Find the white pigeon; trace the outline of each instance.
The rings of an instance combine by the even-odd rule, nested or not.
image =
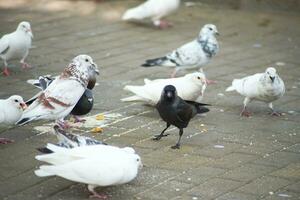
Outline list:
[[[22,97],[17,95],[14,95],[6,99],[0,99],[0,125],[1,123],[6,124],[14,124],[19,120],[22,115],[24,109],[27,107]],[[11,140],[4,138],[0,138],[0,144],[4,144],[12,142]]]
[[[191,73],[186,75],[182,77],[165,79],[158,79],[153,81],[146,79],[144,81],[146,85],[140,86],[133,86],[127,85],[123,89],[131,92],[136,95],[129,97],[121,99],[121,101],[140,101],[148,103],[152,105],[156,105],[160,98],[163,88],[167,85],[172,85],[177,88],[178,96],[185,100],[194,101],[200,102],[202,99],[207,85],[206,80],[205,74],[200,72]]]
[[[234,79],[231,86],[226,89],[226,91],[236,91],[243,96],[245,96],[243,109],[241,113],[242,116],[250,116],[250,112],[248,112],[246,108],[247,104],[253,100],[263,101],[267,103],[272,112],[271,114],[276,116],[280,116],[280,113],[274,111],[272,102],[278,99],[285,94],[285,87],[284,83],[277,73],[275,68],[269,66],[264,73],[259,73],[240,79]]]
[[[52,165],[42,165],[39,169],[35,171],[35,174],[40,177],[53,176],[59,176],[72,181],[88,184],[88,190],[92,193],[91,197],[104,198],[105,196],[98,194],[94,189],[99,186],[107,186],[124,184],[133,180],[137,175],[139,170],[142,166],[141,158],[135,152],[133,148],[128,147],[120,148],[108,145],[97,145],[77,147],[69,149],[50,144],[46,147],[55,153],[35,156],[37,160],[46,162]]]
[[[144,67],[162,66],[165,67],[174,67],[175,69],[171,76],[171,77],[175,77],[176,74],[179,70],[193,68],[198,68],[208,63],[212,58],[212,57],[216,55],[219,49],[218,43],[216,39],[216,35],[219,35],[216,26],[212,24],[205,24],[201,30],[198,37],[194,40],[182,46],[163,57],[152,59],[146,60],[144,64],[141,65]]]
[[[180,0],[147,0],[147,1],[140,5],[134,8],[132,8],[126,11],[122,17],[122,20],[141,20],[147,18],[151,18],[152,21],[154,25],[159,27],[161,28],[165,28],[171,26],[171,23],[168,22],[160,19],[170,14],[176,10],[177,10],[180,4]]]
[[[22,125],[34,120],[46,119],[51,120],[58,120],[57,122],[64,128],[68,124],[64,123],[64,119],[72,110],[81,97],[87,87],[89,78],[90,71],[94,71],[99,74],[97,66],[89,55],[79,55],[73,59],[71,63],[67,66],[60,76],[57,77],[39,96],[24,112],[21,118],[16,124]]]
[[[0,58],[2,58],[4,62],[4,68],[3,73],[5,76],[9,76],[10,74],[7,61],[11,59],[21,59],[20,62],[22,64],[22,68],[28,68],[31,66],[25,62],[26,57],[28,56],[29,50],[31,47],[32,40],[33,36],[30,24],[29,22],[24,21],[20,23],[15,31],[9,34],[4,35],[0,40]]]

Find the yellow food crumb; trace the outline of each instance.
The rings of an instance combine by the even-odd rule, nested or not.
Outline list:
[[[96,116],[96,120],[104,120],[105,119],[104,115],[100,114]]]
[[[96,127],[90,130],[92,131],[90,132],[95,133],[102,133],[103,131],[104,130],[100,127]]]

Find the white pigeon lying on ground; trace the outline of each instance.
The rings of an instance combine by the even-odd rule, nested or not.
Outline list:
[[[9,76],[10,74],[7,61],[14,58],[19,59],[21,59],[20,62],[22,64],[22,68],[28,68],[31,66],[25,62],[26,57],[28,56],[29,50],[31,47],[32,40],[33,36],[31,29],[30,23],[25,21],[24,21],[20,23],[15,31],[9,34],[4,35],[0,40],[0,58],[2,58],[4,62],[4,68],[3,73],[5,76]]]
[[[40,96],[25,110],[21,118],[16,124],[22,125],[34,120],[46,119],[49,120],[59,120],[57,121],[62,127],[66,127],[68,125],[64,122],[64,118],[70,113],[81,97],[87,87],[89,78],[89,71],[95,71],[98,73],[97,65],[95,64],[90,56],[86,55],[79,55],[73,59],[71,63],[67,66],[60,76],[57,77],[45,90],[41,92]]]
[[[152,59],[146,60],[144,64],[141,65],[144,67],[162,66],[165,67],[174,67],[175,69],[171,76],[171,77],[175,77],[178,71],[184,69],[194,68],[198,68],[208,63],[212,58],[212,57],[216,55],[219,49],[219,46],[215,36],[219,34],[215,25],[211,24],[205,24],[201,30],[198,37],[194,40],[182,46],[170,53],[163,57]]]
[[[88,184],[88,190],[92,193],[92,197],[105,198],[105,196],[98,194],[94,189],[99,186],[107,186],[124,184],[133,180],[138,175],[138,169],[142,167],[141,158],[135,152],[133,148],[128,147],[120,148],[108,145],[97,145],[77,147],[69,149],[50,144],[46,147],[55,153],[53,153],[35,156],[37,160],[49,163],[50,165],[42,165],[39,169],[35,171],[36,175],[41,177],[50,176],[59,176],[72,181]]]
[[[242,116],[250,116],[250,114],[246,108],[247,104],[253,100],[263,101],[267,103],[272,112],[271,114],[276,116],[280,116],[281,114],[275,111],[274,111],[272,102],[278,99],[285,94],[285,87],[284,83],[277,73],[275,68],[269,66],[264,73],[259,73],[240,79],[234,79],[231,86],[226,89],[226,91],[236,91],[241,95],[245,96],[243,109],[241,113]]]
[[[167,85],[172,85],[177,88],[178,96],[185,100],[200,102],[202,99],[207,85],[206,80],[205,74],[200,72],[191,73],[186,75],[182,77],[165,79],[158,79],[153,81],[146,79],[144,81],[146,85],[140,86],[133,86],[127,85],[123,89],[134,93],[136,95],[121,99],[121,101],[142,101],[148,103],[152,105],[156,105],[160,98],[163,88]]]
[[[1,123],[6,124],[15,124],[20,118],[22,116],[23,110],[27,107],[22,97],[17,95],[14,95],[6,99],[0,99],[0,125]],[[5,138],[0,138],[0,144],[12,143],[11,142],[13,141]]]
[[[165,28],[171,26],[171,23],[168,22],[160,19],[162,18],[177,10],[180,4],[180,0],[147,0],[147,1],[140,5],[134,8],[127,10],[124,14],[122,18],[122,20],[141,20],[147,18],[151,18],[152,21],[154,25],[159,27],[161,28]]]

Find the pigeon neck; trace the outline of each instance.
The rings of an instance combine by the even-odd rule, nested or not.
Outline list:
[[[203,50],[206,55],[206,56],[211,58],[214,54],[215,56],[215,52],[212,47],[214,44],[213,45],[210,41],[210,37],[206,36],[204,37],[200,36],[199,38],[198,36],[197,42],[201,45]]]
[[[88,83],[88,78],[86,74],[77,69],[77,66],[71,63],[70,65],[65,68],[61,75],[61,78],[64,78],[73,79],[77,81],[85,88],[87,87]]]

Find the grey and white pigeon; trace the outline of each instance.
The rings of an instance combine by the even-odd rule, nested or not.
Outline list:
[[[202,27],[198,37],[194,40],[188,43],[169,53],[165,56],[158,58],[146,60],[144,64],[141,65],[144,67],[151,67],[155,66],[170,67],[174,67],[175,69],[171,76],[171,77],[175,77],[177,72],[180,70],[186,69],[199,68],[204,65],[208,63],[212,58],[212,57],[216,55],[219,49],[219,46],[215,35],[219,35],[218,31],[215,25],[211,24],[207,24]]]
[[[145,85],[141,86],[136,86],[128,85],[123,88],[135,94],[134,95],[120,100],[126,102],[135,101],[141,101],[147,103],[151,105],[156,105],[160,98],[164,87],[168,85],[174,85],[177,89],[178,96],[185,100],[200,102],[203,98],[204,92],[207,86],[205,74],[202,72],[195,72],[186,75],[182,77],[175,78],[151,80],[145,79]]]
[[[162,18],[168,15],[177,10],[180,5],[180,0],[147,0],[147,1],[140,5],[134,8],[132,8],[126,11],[122,17],[122,20],[128,21],[129,20],[141,20],[146,18],[150,18],[155,26],[157,26],[161,28],[166,28],[172,25],[172,24],[166,21],[162,20]]]
[[[94,189],[97,187],[102,186],[102,187],[114,185],[119,185],[127,183],[133,180],[138,174],[139,168],[141,168],[142,164],[140,156],[135,153],[134,149],[129,147],[121,148],[108,145],[97,145],[76,147],[71,149],[56,146],[48,143],[47,148],[54,152],[49,154],[39,155],[35,157],[37,160],[49,163],[49,165],[41,165],[38,170],[35,170],[35,174],[40,177],[57,176],[73,181],[86,184],[88,185],[88,190],[93,194],[89,197],[104,198],[108,196],[99,194]]]
[[[17,28],[14,32],[4,35],[0,40],[0,57],[4,62],[4,68],[3,73],[6,77],[7,76],[11,75],[8,69],[8,61],[12,59],[21,59],[20,62],[22,66],[22,68],[28,68],[31,66],[25,62],[25,60],[29,53],[29,50],[31,47],[32,40],[33,36],[30,24],[29,22],[24,21],[20,23],[19,24]]]
[[[92,70],[89,74],[89,79],[87,87],[85,91],[75,106],[72,110],[70,114],[73,115],[76,121],[79,122],[84,121],[77,116],[87,115],[92,109],[94,104],[94,98],[92,90],[95,86],[96,82],[96,78],[97,72]],[[46,75],[44,76],[40,76],[38,80],[34,79],[27,80],[27,84],[28,83],[42,90],[42,91],[37,94],[25,102],[28,106],[29,105],[36,100],[41,93],[43,91],[58,77],[53,77],[50,75]]]
[[[285,91],[285,87],[284,83],[277,73],[275,68],[269,66],[264,73],[259,73],[239,79],[234,79],[231,86],[226,89],[226,91],[236,91],[240,94],[245,97],[244,102],[244,106],[241,113],[241,116],[250,116],[250,112],[247,111],[247,104],[254,100],[262,101],[267,103],[272,112],[271,114],[276,116],[280,116],[281,114],[277,112],[273,109],[273,104],[272,102],[278,99],[284,95]]]
[[[98,145],[100,144],[107,145],[106,143],[97,140],[89,137],[71,133],[68,133],[58,125],[55,125],[53,128],[55,132],[55,136],[56,135],[59,142],[56,144],[55,145],[66,148],[73,148],[81,146]],[[51,150],[46,147],[45,147],[38,148],[38,150],[43,153],[53,153]]]
[[[70,114],[70,113],[77,103],[82,96],[87,87],[89,79],[89,75],[90,71],[94,71],[99,74],[97,66],[93,61],[91,57],[87,55],[80,55],[75,57],[69,65],[65,69],[60,76],[57,77],[39,96],[24,112],[21,118],[17,123],[19,125],[23,125],[31,121],[44,119],[49,120],[56,120],[61,126],[66,127],[67,125],[64,121],[65,117]]]
[[[17,95],[14,95],[6,99],[0,99],[0,124],[7,124],[9,125],[14,124],[21,118],[23,111],[27,107],[21,96]],[[0,138],[0,144],[5,144],[13,142],[14,141],[4,138]]]
[[[158,111],[161,118],[167,123],[167,127],[158,135],[155,136],[154,140],[159,140],[163,137],[170,135],[163,133],[172,125],[179,129],[179,138],[176,144],[170,148],[179,149],[181,144],[181,138],[183,134],[183,129],[187,127],[191,119],[197,114],[205,113],[209,111],[209,109],[203,106],[207,106],[210,104],[204,104],[191,101],[185,101],[177,95],[176,88],[172,85],[168,85],[164,87],[162,92],[161,97],[159,101],[156,106],[157,111]]]

